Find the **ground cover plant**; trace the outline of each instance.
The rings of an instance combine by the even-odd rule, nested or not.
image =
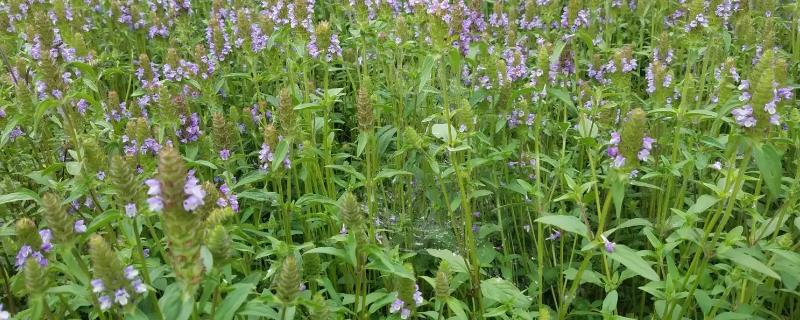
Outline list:
[[[800,6],[792,1],[762,0],[494,0],[349,0],[211,0],[0,0],[0,319],[796,319],[800,316],[800,204],[800,117],[794,97],[800,59]]]

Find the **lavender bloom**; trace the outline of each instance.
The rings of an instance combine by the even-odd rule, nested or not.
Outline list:
[[[337,57],[341,57],[342,53],[342,48],[341,48],[339,39],[337,34],[332,34],[330,38],[329,47],[328,45],[326,58],[329,62],[330,61]]]
[[[92,281],[91,279],[92,292],[95,293],[100,293],[104,291],[105,289],[104,283],[103,283],[102,279],[93,279]]]
[[[142,280],[137,278],[138,279],[134,279],[131,283],[131,287],[133,288],[134,292],[141,294],[147,292],[147,288],[146,287],[143,283]]]
[[[196,210],[200,206],[204,204],[203,198],[204,198],[206,193],[198,183],[198,179],[194,175],[194,171],[190,170],[185,183],[184,188],[185,193],[188,197],[184,200],[183,205],[184,209],[190,212]]]
[[[404,306],[404,302],[400,299],[396,299],[392,304],[390,307],[389,312],[391,313],[395,313],[401,310]]]
[[[415,285],[415,291],[413,295],[413,299],[415,302],[416,306],[420,306],[424,301],[421,291],[419,291],[419,286],[417,285]]]
[[[228,160],[230,156],[230,150],[226,149],[223,149],[219,151],[219,155],[222,160]]]
[[[28,245],[23,245],[19,250],[15,260],[15,266],[17,269],[21,269],[27,259],[33,252],[32,248]]]
[[[546,239],[551,241],[559,239],[561,236],[561,234],[559,230],[555,230],[554,232],[549,235]]]
[[[103,181],[105,178],[105,172],[103,171],[98,171],[96,175],[96,178],[101,181]]]
[[[9,134],[9,138],[12,142],[16,140],[16,138],[21,137],[19,136],[24,136],[25,134],[20,127],[21,126],[16,126]]]
[[[265,143],[263,143],[261,148],[259,152],[260,169],[263,171],[268,171],[270,163],[273,161],[274,154],[272,152],[269,145]]]
[[[105,295],[99,297],[98,300],[100,304],[100,307],[102,311],[105,311],[111,308],[112,304],[112,302],[111,298]]]
[[[124,275],[126,279],[131,280],[135,280],[138,276],[139,274],[138,270],[135,269],[133,265],[128,265],[124,270]]]
[[[88,107],[88,103],[85,99],[81,99],[77,102],[76,106],[77,110],[81,115],[85,115],[86,111]]]
[[[77,233],[85,233],[87,230],[87,226],[85,225],[85,221],[82,219],[78,219],[74,224],[74,232]]]
[[[144,182],[148,185],[149,189],[147,193],[150,196],[147,201],[149,206],[150,210],[154,212],[160,212],[163,208],[163,201],[161,197],[160,181],[153,179],[149,179]],[[126,207],[126,214],[128,213],[127,206]],[[133,208],[135,209],[135,204]]]
[[[196,113],[192,113],[188,120],[185,115],[180,115],[180,120],[182,127],[176,131],[176,135],[178,136],[181,143],[185,143],[197,141],[202,133],[199,127],[199,117]]]
[[[613,160],[611,167],[615,168],[619,168],[625,165],[626,158],[621,155],[617,155]]]
[[[401,310],[401,313],[400,318],[404,320],[409,318],[410,314],[410,310],[406,308],[405,308]]]
[[[748,104],[743,106],[740,108],[733,109],[731,112],[734,117],[736,122],[740,125],[746,128],[753,128],[756,124],[756,120],[753,115],[753,111],[752,107]]]
[[[716,162],[710,165],[711,168],[718,171],[722,170],[722,163],[720,161],[716,161]]]
[[[35,260],[40,266],[44,267],[48,266],[48,261],[41,252],[37,251],[36,251],[31,254],[31,257],[35,259]]]
[[[119,305],[123,306],[127,305],[128,301],[129,295],[125,289],[123,288],[119,288],[115,293],[115,300]]]
[[[615,249],[616,244],[615,243],[610,241],[603,235],[601,235],[601,237],[604,243],[605,249],[608,253],[613,253]]]
[[[52,233],[50,229],[44,229],[39,231],[40,239],[41,237],[42,244],[40,249],[45,252],[49,252],[51,250],[52,246],[51,242],[52,238]]]

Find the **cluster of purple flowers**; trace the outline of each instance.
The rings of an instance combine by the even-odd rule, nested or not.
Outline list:
[[[640,161],[647,161],[649,158],[651,152],[652,146],[652,145],[655,141],[656,140],[650,137],[646,136],[644,137],[643,138],[642,144],[642,148],[637,154],[637,156]]]
[[[186,79],[190,79],[198,75],[200,71],[198,65],[190,61],[183,59],[181,59],[176,67],[169,64],[164,64],[161,69],[163,76],[165,80],[174,81],[180,81]]]
[[[181,143],[185,143],[197,141],[202,133],[199,126],[200,119],[197,113],[192,113],[188,119],[184,114],[179,116],[181,127],[176,130],[176,135],[178,136]]]
[[[653,52],[653,59],[646,69],[646,74],[647,86],[646,91],[650,94],[655,93],[659,86],[663,88],[667,88],[671,86],[673,78],[672,74],[671,74],[665,70],[673,58],[673,53],[672,48],[668,50],[664,58],[659,57],[659,51],[656,47]],[[658,73],[664,73],[659,83],[656,82]]]
[[[41,240],[41,246],[36,249],[32,248],[29,244],[23,244],[20,248],[16,256],[15,262],[15,266],[18,270],[22,268],[26,262],[28,258],[33,258],[40,265],[44,267],[48,266],[48,260],[44,255],[52,249],[52,233],[50,229],[44,229],[39,231],[39,235]]]
[[[389,309],[390,313],[395,313],[400,312],[400,318],[405,320],[409,318],[411,313],[410,309],[406,307],[406,302],[398,298],[391,305]],[[415,291],[413,295],[413,299],[416,306],[420,306],[424,301],[421,291],[419,291],[419,286],[415,284]]]
[[[106,287],[106,285],[102,279],[98,278],[91,280],[92,292],[97,295],[101,310],[105,311],[111,308],[114,302],[123,307],[129,303],[131,296],[125,287],[132,289],[134,293],[141,294],[147,292],[147,288],[139,276],[139,271],[135,269],[131,264],[124,269],[124,278],[130,282],[128,284],[116,289]]]
[[[129,156],[133,156],[137,154],[145,155],[149,154],[156,155],[163,147],[158,141],[153,138],[145,138],[141,146],[139,146],[137,140],[131,139],[126,135],[122,135],[123,149],[125,154]]]
[[[274,154],[271,148],[267,143],[263,143],[261,148],[259,152],[259,160],[260,166],[259,168],[263,171],[269,171],[269,167],[274,159]],[[284,168],[289,169],[291,168],[291,162],[288,152],[283,160]]]
[[[728,26],[730,18],[737,12],[741,10],[740,0],[724,0],[716,6],[715,14],[722,19],[725,26]]]
[[[748,80],[742,80],[738,88],[741,92],[739,100],[746,103],[746,104],[739,108],[733,109],[731,112],[737,124],[746,128],[751,128],[755,126],[757,121],[754,115],[754,111],[751,103],[750,84]],[[774,125],[780,125],[780,116],[777,112],[777,107],[780,102],[784,100],[791,100],[793,97],[792,89],[788,87],[779,88],[779,85],[775,82],[772,83],[773,88],[772,90],[773,94],[772,98],[763,106],[763,110],[769,115],[769,122]]]
[[[184,192],[186,196],[185,200],[183,202],[183,208],[187,211],[192,212],[204,204],[204,198],[206,194],[198,180],[194,175],[194,170],[189,170],[184,186]],[[147,193],[149,197],[147,201],[151,211],[158,212],[162,211],[164,206],[163,199],[161,195],[161,182],[156,179],[149,179],[144,182],[149,188]]]
[[[9,140],[13,142],[14,141],[19,137],[23,136],[26,134],[25,133],[21,128],[20,126],[16,126],[9,134]]]
[[[239,212],[239,206],[238,202],[237,197],[230,189],[227,184],[222,184],[219,188],[220,193],[221,192],[222,196],[218,198],[216,203],[220,207],[226,207],[230,206],[231,209],[235,212]]]
[[[709,20],[705,16],[703,13],[698,13],[698,14],[684,26],[684,31],[688,33],[689,32],[699,27],[706,28],[709,26]]]
[[[578,28],[583,27],[588,27],[590,23],[589,20],[589,11],[585,9],[579,10],[574,20],[570,24],[569,17],[569,9],[566,5],[563,9],[561,17],[561,28],[569,28],[573,32],[577,31]]]
[[[607,150],[607,155],[613,159],[612,167],[618,168],[624,166],[626,160],[625,157],[620,154],[618,146],[621,138],[619,132],[611,132],[611,139],[609,142],[610,145]]]
[[[522,122],[521,118],[525,118],[524,123],[529,127],[534,125],[535,121],[535,113],[527,113],[527,114],[523,111],[519,109],[515,109],[508,115],[506,117],[507,124],[510,129],[513,129],[519,126]]]

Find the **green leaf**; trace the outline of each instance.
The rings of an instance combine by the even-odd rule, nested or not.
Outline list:
[[[289,149],[289,143],[287,139],[283,139],[285,140],[280,141],[275,151],[274,156],[271,167],[273,171],[278,170],[282,164],[288,153]]]
[[[687,212],[697,214],[704,212],[711,207],[717,203],[719,199],[713,196],[709,195],[701,195],[697,200],[694,205],[691,206]]]
[[[767,186],[769,191],[775,196],[781,194],[781,185],[782,169],[781,156],[770,144],[766,144],[757,146],[753,149],[755,161]]]
[[[453,144],[457,135],[457,131],[453,126],[446,124],[433,124],[431,130],[432,134],[437,138],[449,144]],[[448,128],[451,130],[448,136]]]
[[[407,171],[402,170],[390,169],[383,169],[377,174],[375,178],[376,180],[385,178],[389,178],[393,177],[397,175],[412,175],[412,173]]]
[[[317,248],[314,248],[305,252],[306,254],[311,253],[318,253],[331,255],[344,259],[345,257],[345,251],[342,249],[330,247],[321,247]]]
[[[424,59],[421,65],[419,73],[419,82],[417,86],[417,95],[416,104],[418,108],[425,99],[427,95],[423,93],[425,88],[427,87],[427,83],[430,81],[431,77],[432,70],[435,62],[439,57],[438,55],[427,55]]]
[[[468,273],[467,265],[463,257],[452,252],[452,251],[444,249],[427,249],[426,251],[432,256],[439,258],[446,261],[449,265],[452,271],[464,273]]]
[[[496,301],[503,304],[511,304],[517,308],[527,308],[532,302],[525,295],[509,281],[499,278],[493,278],[481,281],[481,293],[485,298]]]
[[[617,244],[614,249],[614,251],[607,254],[610,258],[620,263],[636,274],[653,281],[658,281],[660,280],[658,275],[646,261],[633,250],[625,245]]]
[[[563,90],[554,88],[549,88],[548,91],[549,93],[557,98],[563,102],[567,105],[571,107],[574,107],[574,103],[567,92]]]
[[[602,311],[605,313],[610,313],[616,310],[617,306],[618,298],[618,294],[616,290],[611,290],[613,291],[609,292],[603,301],[602,307]]]
[[[159,305],[164,315],[164,319],[175,320],[184,320],[189,319],[193,311],[194,303],[193,299],[182,299],[182,291],[179,283],[174,283],[166,288],[163,296],[159,300]]]
[[[447,297],[446,303],[450,310],[453,312],[454,316],[453,318],[457,319],[461,319],[465,320],[469,319],[462,305],[461,301],[452,297]]]
[[[235,316],[236,312],[247,299],[248,296],[255,287],[255,283],[246,281],[246,280],[232,285],[233,291],[226,296],[219,306],[214,316],[214,320],[230,320]],[[251,274],[248,278],[252,278]]]
[[[374,259],[367,265],[367,269],[377,270],[386,273],[411,280],[415,280],[414,274],[405,269],[402,263],[389,258],[382,249],[377,249],[373,247],[368,250],[370,256]]]
[[[736,249],[730,249],[719,254],[720,257],[729,259],[735,264],[745,269],[755,271],[780,281],[780,276],[765,264],[757,259],[746,253],[743,249],[738,248]]]
[[[37,193],[25,188],[20,188],[19,191],[3,195],[0,195],[0,205],[7,203],[22,201],[34,201],[38,203],[41,201]]]
[[[551,215],[547,216],[541,217],[535,220],[536,222],[551,225],[565,231],[577,234],[584,237],[588,237],[588,231],[586,225],[578,218],[573,216],[563,215]]]

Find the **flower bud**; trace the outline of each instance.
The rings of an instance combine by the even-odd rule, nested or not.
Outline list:
[[[300,283],[301,285],[300,276],[300,271],[293,255],[289,255],[284,259],[279,275],[278,273],[277,294],[278,298],[286,305],[291,304],[295,299],[299,293]]]
[[[132,157],[125,157],[118,155],[114,155],[110,161],[109,174],[109,179],[111,186],[115,191],[117,195],[117,199],[124,203],[128,203],[136,197],[140,186],[135,177],[135,164]]]
[[[43,294],[47,289],[49,285],[49,281],[46,268],[38,263],[35,259],[27,259],[24,266],[24,283],[29,295],[34,296]]]
[[[52,193],[46,193],[42,198],[42,203],[43,217],[52,231],[55,239],[61,243],[65,243],[69,241],[73,234],[73,230],[74,222],[72,218],[68,216],[64,207],[60,202],[60,197],[59,197]]]
[[[280,133],[285,137],[290,137],[294,133],[295,125],[295,118],[293,106],[293,101],[290,88],[287,87],[282,89],[279,94],[279,105],[277,118],[279,123]]]
[[[328,307],[328,305],[321,292],[315,294],[311,303],[311,309],[309,313],[309,319],[314,320],[327,320],[334,319]]]
[[[34,248],[40,248],[42,245],[42,241],[35,223],[31,219],[27,218],[22,218],[17,221],[16,226],[16,234],[17,240],[20,245],[24,245],[26,244]]]
[[[370,96],[367,88],[363,86],[358,89],[356,98],[357,108],[357,118],[359,129],[363,132],[368,132],[372,130],[374,126],[374,117],[373,113],[372,104],[370,100]]]
[[[231,256],[232,252],[231,243],[231,239],[225,227],[221,225],[217,225],[209,231],[207,245],[214,258],[214,261],[223,262],[227,261]]]

